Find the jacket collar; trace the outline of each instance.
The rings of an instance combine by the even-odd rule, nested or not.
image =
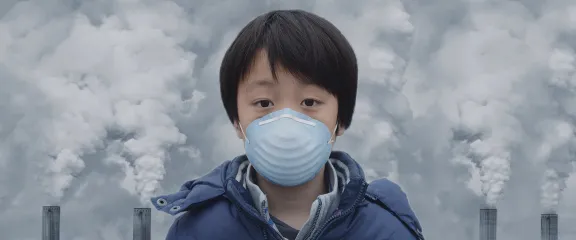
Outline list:
[[[251,196],[247,190],[242,186],[241,180],[237,177],[247,175],[241,171],[248,169],[241,166],[246,163],[247,159],[246,155],[241,155],[230,161],[225,162],[200,178],[186,182],[182,186],[178,192],[170,194],[158,196],[151,199],[152,203],[156,209],[174,215],[200,206],[205,203],[225,195],[237,202],[245,202],[253,206],[253,201]],[[364,178],[364,174],[358,163],[355,161],[346,153],[338,151],[333,151],[330,156],[333,165],[338,175],[339,180],[343,181],[338,209],[343,210],[353,207],[364,194],[367,186]],[[226,186],[232,182],[232,186]]]

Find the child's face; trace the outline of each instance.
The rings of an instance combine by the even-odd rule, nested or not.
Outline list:
[[[305,114],[325,124],[331,131],[336,127],[338,111],[338,102],[336,97],[320,87],[315,85],[305,84],[279,66],[277,70],[277,81],[274,80],[265,51],[261,51],[256,55],[254,63],[245,78],[239,85],[237,98],[239,122],[244,130],[253,121],[269,113],[286,108],[288,108]],[[244,137],[236,122],[235,124],[236,129],[239,138],[243,139]],[[337,137],[343,134],[343,128],[338,128]]]

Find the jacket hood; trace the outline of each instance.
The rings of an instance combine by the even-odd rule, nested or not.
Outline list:
[[[223,178],[227,169],[231,165],[231,161],[227,161],[222,164],[211,171],[207,174],[197,179],[189,181],[183,184],[178,192],[151,198],[152,203],[156,209],[170,214],[175,215],[188,209],[220,196],[225,193],[224,183]]]
[[[232,181],[237,181],[241,165],[248,161],[246,155],[241,155],[230,161],[226,161],[202,177],[184,183],[178,192],[151,198],[152,203],[157,210],[165,212],[172,215],[175,215],[201,205],[227,193],[227,182]],[[348,154],[338,151],[333,151],[330,156],[331,159],[338,160],[334,167],[340,172],[344,172],[348,180],[343,195],[356,198],[354,193],[357,188],[347,189],[356,185],[360,186],[364,179],[364,173],[360,167]],[[232,196],[238,196],[235,194],[229,194]]]
[[[339,209],[344,210],[354,206],[361,200],[365,198],[376,203],[392,213],[395,216],[407,227],[416,234],[421,234],[421,227],[414,213],[410,207],[408,200],[405,194],[398,185],[386,179],[376,180],[368,185],[365,181],[364,174],[359,164],[350,157],[347,153],[338,151],[333,151],[329,157],[333,160],[334,166],[338,172],[347,175],[344,188],[342,192]],[[238,182],[233,185],[242,186],[237,180],[241,170],[241,165],[246,163],[247,159],[246,155],[241,155],[230,161],[225,162],[202,177],[189,181],[182,185],[178,192],[151,198],[152,203],[157,210],[173,215],[196,208],[203,205],[226,194],[228,197],[237,198],[241,198],[243,194],[237,194],[229,193],[230,189],[235,189],[226,184],[230,182]],[[244,201],[253,201],[249,198],[245,198]]]

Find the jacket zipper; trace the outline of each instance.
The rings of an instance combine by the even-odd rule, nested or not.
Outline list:
[[[359,203],[364,197],[367,186],[367,183],[363,180],[362,187],[358,196],[352,206],[348,209],[340,214],[331,216],[323,225],[317,233],[318,234],[311,235],[313,236],[309,239],[306,240],[312,240],[316,239],[324,234],[324,233],[331,224],[336,220],[345,217],[354,211],[355,211],[356,207]]]
[[[235,204],[237,208],[255,220],[260,224],[265,226],[268,230],[270,230],[274,233],[273,235],[274,239],[279,240],[277,239],[283,240],[284,238],[280,236],[279,235],[270,225],[263,220],[261,216],[259,216],[255,210],[251,208],[245,206],[244,203],[239,202],[236,198],[232,197],[231,196],[230,200]],[[265,238],[267,240],[267,236],[265,231],[263,234]]]
[[[309,232],[305,234],[307,235],[302,239],[306,240],[310,238],[309,237],[313,234],[312,233],[316,231],[316,224],[318,220],[319,215],[322,207],[322,202],[319,198],[318,201],[318,206],[315,213],[312,223],[312,227]]]
[[[243,208],[237,205],[236,204],[236,208],[242,212],[249,216],[258,222],[259,225],[265,225],[266,228],[270,227],[268,226],[270,225],[264,224],[264,223],[261,219],[255,216],[247,211]],[[265,232],[264,230],[263,233],[264,239],[268,239],[266,230]],[[274,237],[273,235],[274,239],[278,239],[275,235]]]

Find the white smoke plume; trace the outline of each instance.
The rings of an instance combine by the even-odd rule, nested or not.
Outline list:
[[[416,32],[409,71],[410,77],[403,91],[407,96],[415,118],[409,130],[413,133],[408,137],[414,145],[401,147],[407,149],[414,148],[417,159],[422,159],[419,170],[425,181],[439,187],[429,191],[425,187],[419,188],[422,198],[437,197],[438,211],[428,210],[431,215],[455,216],[454,222],[446,221],[433,225],[432,238],[453,239],[469,239],[477,237],[477,204],[500,205],[517,214],[498,218],[503,225],[520,227],[529,222],[518,218],[532,219],[532,213],[524,213],[526,208],[538,203],[539,178],[543,172],[543,162],[549,162],[547,157],[540,158],[535,151],[548,142],[543,137],[548,130],[543,130],[546,122],[564,122],[572,124],[567,116],[559,116],[552,108],[558,105],[558,98],[550,91],[549,60],[555,49],[557,35],[569,27],[570,1],[446,1],[434,4],[423,0],[413,4]],[[482,202],[463,204],[461,199],[474,199],[459,191],[453,191],[461,186],[472,188],[473,192],[483,197]],[[537,230],[521,233],[512,230],[501,233],[504,238],[511,239],[533,236]],[[552,191],[563,186],[558,182],[548,181]],[[465,165],[470,172],[469,176],[463,176],[458,169]],[[551,180],[555,181],[564,178],[566,174],[555,174]],[[456,165],[450,166],[442,163],[451,158]],[[569,143],[559,147],[565,154]],[[512,188],[510,194],[505,194],[508,184]],[[454,223],[462,227],[453,229]]]
[[[473,99],[460,106],[460,123],[459,134],[464,135],[468,143],[457,159],[467,159],[479,172],[482,192],[486,197],[486,203],[494,206],[502,196],[505,184],[510,178],[510,164],[513,148],[526,142],[522,125],[530,124],[517,115],[519,109],[528,108],[536,109],[537,103],[530,99],[533,93],[527,90],[533,84],[535,69],[550,68],[554,74],[549,80],[543,87],[554,85],[560,88],[571,89],[570,82],[573,77],[573,69],[568,61],[570,57],[554,47],[556,34],[571,25],[559,20],[569,20],[569,7],[552,2],[544,6],[549,12],[537,18],[531,17],[526,10],[513,13],[513,7],[519,9],[517,4],[511,2],[496,4],[492,2],[471,4],[472,22],[476,23],[475,32],[468,35],[472,38],[485,41],[478,46],[487,46],[486,42],[499,42],[498,46],[493,44],[493,49],[480,48],[479,57],[473,59],[491,59],[491,62],[469,64],[480,70],[467,77],[473,81],[474,92],[468,92]],[[542,140],[543,149],[553,148],[571,144],[573,133],[571,124],[562,122],[557,126],[553,126]],[[550,200],[558,197],[568,174],[550,170],[545,173],[545,182],[543,188],[543,201],[546,208],[551,208]],[[502,5],[503,12],[494,11],[485,12],[488,6]],[[528,120],[532,121],[540,121],[539,126],[546,126],[550,115],[542,115],[541,120]],[[572,105],[573,93],[569,98],[560,103],[561,109],[567,103]],[[543,157],[539,154],[534,160]],[[471,48],[470,44],[466,44],[466,48]],[[504,62],[493,62],[497,59]],[[548,159],[549,164],[555,161]],[[478,94],[485,94],[486,98]],[[568,116],[560,116],[561,119]],[[570,110],[560,110],[565,112]]]
[[[50,18],[58,9],[49,5],[54,1],[31,1],[18,3],[0,24],[0,63],[11,69],[12,73],[36,89],[41,96],[14,96],[14,101],[42,101],[43,108],[48,114],[37,120],[37,125],[34,129],[24,128],[14,130],[19,134],[26,136],[25,141],[32,140],[39,157],[36,161],[47,170],[41,180],[46,189],[58,201],[77,176],[81,174],[86,164],[82,157],[105,147],[110,137],[121,139],[121,147],[112,153],[109,161],[123,165],[126,176],[127,190],[136,194],[145,202],[157,190],[165,172],[164,165],[170,147],[184,143],[186,138],[177,128],[170,114],[180,109],[183,101],[178,86],[182,80],[190,81],[195,56],[182,50],[180,45],[185,41],[193,26],[186,22],[184,12],[172,2],[160,2],[122,1],[115,4],[108,16],[95,20],[84,14],[81,9]]]
[[[576,56],[572,49],[559,49],[557,48],[552,51],[549,61],[549,66],[553,74],[549,79],[548,85],[553,91],[554,98],[557,99],[556,106],[550,106],[560,112],[559,117],[562,120],[547,120],[543,126],[543,136],[542,143],[539,149],[538,156],[539,160],[546,162],[546,170],[543,177],[541,202],[545,212],[556,212],[561,199],[562,193],[566,186],[566,182],[568,178],[573,171],[573,162],[576,162]],[[576,30],[576,20],[574,24]]]
[[[486,204],[495,205],[502,196],[506,183],[510,178],[511,171],[510,166],[512,148],[521,141],[523,133],[519,120],[512,112],[523,102],[523,94],[514,86],[523,81],[524,74],[532,67],[529,49],[522,40],[514,37],[510,33],[526,27],[523,22],[523,12],[512,12],[516,6],[512,3],[501,3],[497,4],[501,11],[488,10],[487,6],[494,3],[475,2],[468,5],[469,15],[466,22],[445,36],[445,43],[438,52],[434,66],[438,67],[439,77],[447,79],[444,87],[437,91],[440,97],[438,101],[453,127],[455,144],[453,162],[462,163],[470,167],[470,171],[479,173],[481,184],[481,193],[485,196]]]

